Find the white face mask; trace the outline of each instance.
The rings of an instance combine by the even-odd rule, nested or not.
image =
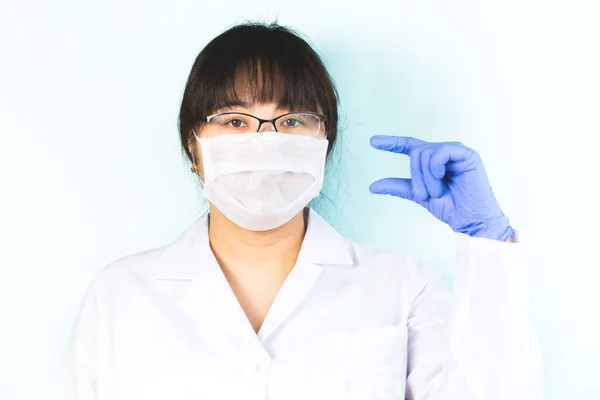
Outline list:
[[[196,138],[201,146],[204,170],[204,196],[229,219],[242,228],[255,231],[262,231],[276,228],[287,222],[298,213],[314,198],[318,196],[322,187],[328,140],[280,133],[272,131],[268,132],[224,135],[211,138]]]

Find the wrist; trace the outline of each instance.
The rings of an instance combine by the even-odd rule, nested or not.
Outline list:
[[[466,234],[472,237],[480,237],[505,242],[514,242],[516,241],[514,237],[516,233],[514,229],[510,225],[508,218],[503,215],[491,221],[472,223],[457,231]]]

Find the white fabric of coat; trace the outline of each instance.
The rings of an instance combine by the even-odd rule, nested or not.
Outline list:
[[[310,209],[306,234],[296,264],[277,296],[258,334],[254,332],[209,247],[207,215],[198,219],[176,239],[166,246],[124,257],[103,268],[89,286],[73,328],[56,385],[56,399],[64,400],[242,399],[247,400],[319,399],[496,400],[542,400],[541,355],[528,312],[527,267],[521,243],[506,243],[458,234],[453,296],[445,289],[438,277],[414,259],[372,246],[359,245],[340,236],[316,211]]]

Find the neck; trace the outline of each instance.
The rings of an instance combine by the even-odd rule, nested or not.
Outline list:
[[[236,225],[228,219],[217,209],[211,205],[209,229],[209,237],[211,248],[219,264],[224,271],[238,274],[243,273],[254,273],[283,274],[287,276],[295,264],[304,237],[306,225],[303,210],[282,226],[266,231],[249,231]]]

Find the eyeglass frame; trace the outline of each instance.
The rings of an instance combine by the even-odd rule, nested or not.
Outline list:
[[[253,118],[259,121],[259,125],[256,132],[259,133],[263,123],[267,122],[272,124],[276,132],[280,133],[277,129],[276,122],[279,119],[285,116],[289,115],[302,113],[303,114],[310,114],[319,117],[323,122],[323,123],[327,122],[327,117],[326,115],[308,111],[296,111],[283,114],[273,119],[263,119],[250,114],[245,113],[241,112],[229,112],[219,113],[204,117],[202,119],[203,122],[208,123],[214,118],[218,116],[235,114],[248,116]],[[325,136],[327,135],[327,131],[325,129]]]

